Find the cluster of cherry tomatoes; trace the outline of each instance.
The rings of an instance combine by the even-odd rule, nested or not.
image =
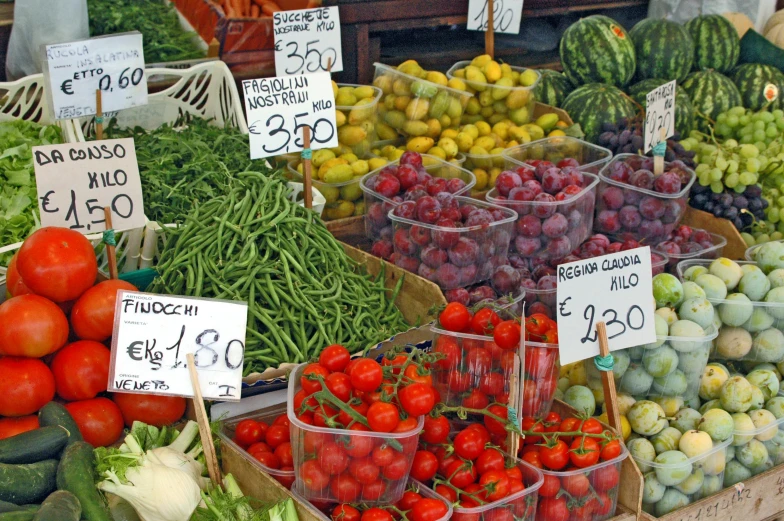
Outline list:
[[[494,402],[504,404],[509,403],[508,384],[511,380],[519,347],[521,335],[525,335],[522,411],[524,415],[542,416],[549,410],[557,386],[556,347],[551,341],[557,342],[557,327],[555,322],[542,314],[535,314],[527,318],[523,329],[518,321],[513,319],[505,320],[500,317],[504,310],[496,311],[492,306],[482,307],[473,313],[461,303],[454,302],[447,305],[439,316],[441,332],[435,335],[433,351],[443,357],[435,363],[434,380],[436,388],[446,404],[474,409],[482,409]]]
[[[271,423],[265,422],[263,418],[255,419],[250,418],[241,420],[235,427],[233,441],[263,465],[274,478],[287,488],[291,487],[295,480],[293,461],[292,446],[290,440],[290,422],[285,412],[274,417]]]
[[[360,505],[340,504],[335,506],[329,505],[314,504],[317,508],[328,513],[333,521],[394,521],[398,520],[409,521],[439,521],[446,520],[450,510],[446,502],[431,492],[430,494],[422,491],[419,485],[414,482],[410,482],[409,486],[399,501],[390,506],[364,507]]]
[[[415,350],[410,353],[395,351],[385,356],[381,363],[369,358],[351,359],[344,346],[334,345],[324,348],[317,363],[306,364],[299,377],[300,388],[293,398],[292,438],[294,467],[297,478],[303,485],[305,498],[331,500],[341,503],[391,501],[398,497],[408,478],[417,445],[419,418],[431,412],[438,399],[424,360],[431,355]],[[331,433],[323,428],[336,429]]]
[[[612,516],[617,498],[623,448],[620,441],[614,434],[607,430],[594,418],[583,419],[571,417],[563,419],[555,412],[550,412],[544,420],[537,420],[531,417],[525,417],[522,422],[522,430],[528,433],[521,449],[522,460],[542,470],[545,482],[540,486],[536,520],[541,521],[600,521]],[[541,437],[532,433],[542,433]]]

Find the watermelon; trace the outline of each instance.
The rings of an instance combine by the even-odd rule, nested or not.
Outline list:
[[[745,107],[757,111],[768,105],[771,110],[782,108],[782,91],[784,87],[784,74],[776,68],[769,65],[751,63],[738,66],[731,74],[731,78],[739,90]]]
[[[535,86],[534,91],[535,99],[539,102],[556,107],[560,107],[566,97],[574,88],[570,81],[563,74],[559,72],[547,69],[539,70],[541,76],[539,81]]]
[[[697,115],[697,126],[703,130],[707,130],[709,124],[699,114],[703,114],[715,122],[717,115],[731,108],[742,104],[741,96],[735,84],[727,77],[713,70],[709,70],[691,73],[681,85],[691,100]]]
[[[620,90],[612,85],[593,83],[578,88],[568,95],[561,108],[568,112],[574,122],[580,124],[587,141],[595,142],[602,132],[604,124],[615,124],[624,118],[631,118],[635,116],[636,112],[633,102]]]
[[[641,21],[634,26],[629,33],[634,44],[637,65],[636,76],[638,80],[660,78],[669,81],[673,80],[682,81],[691,70],[694,58],[694,44],[690,35],[684,26],[673,21],[648,18]]]
[[[731,22],[721,15],[700,15],[689,21],[686,26],[693,39],[695,48],[694,69],[699,70],[715,69],[719,72],[724,73],[731,71],[738,61],[740,53],[740,40],[737,32]]]
[[[635,72],[636,67],[634,45],[624,28],[610,18],[602,15],[593,15],[582,19],[568,27],[562,37],[560,44],[560,58],[566,77],[576,86],[592,83],[602,83],[622,87],[628,84]]]
[[[694,108],[688,95],[682,87],[676,86],[675,103],[675,130],[684,138],[688,136],[694,125]],[[628,88],[627,92],[632,99],[644,107],[647,107],[647,94],[653,90],[669,81],[664,79],[647,79],[633,85]]]

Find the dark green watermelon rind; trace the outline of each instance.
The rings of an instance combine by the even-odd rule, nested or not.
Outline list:
[[[693,105],[688,95],[684,89],[676,86],[675,111],[675,127],[681,137],[687,137],[694,127],[694,122],[695,118]],[[647,107],[647,94],[651,91],[663,84],[668,83],[668,80],[651,78],[637,83],[628,88],[627,92],[632,99],[644,107]]]
[[[556,71],[545,69],[539,71],[541,75],[540,80],[534,89],[534,94],[537,101],[555,107],[560,107],[568,94],[572,92],[574,87],[566,76]]]
[[[592,83],[578,88],[569,95],[564,102],[562,107],[571,117],[575,123],[579,123],[586,136],[586,141],[595,142],[602,131],[602,126],[605,122],[616,123],[625,118],[633,118],[636,114],[636,108],[633,102],[619,89],[611,85]]]
[[[725,74],[733,69],[737,63],[740,55],[740,40],[736,30],[730,21],[720,15],[703,15],[694,18],[685,25],[692,37],[695,47],[694,70],[701,70],[713,69]]]
[[[734,83],[727,77],[713,70],[708,70],[691,73],[682,84],[683,89],[687,92],[697,114],[696,122],[698,128],[704,131],[708,130],[709,122],[705,120],[704,116],[715,122],[717,115],[733,107],[741,105],[742,101],[740,93]]]
[[[629,35],[634,43],[637,64],[636,73],[636,79],[641,80],[655,78],[663,78],[669,81],[673,80],[682,81],[690,73],[694,59],[694,43],[689,33],[683,25],[673,21],[648,18],[639,22],[630,30]]]
[[[572,24],[563,34],[559,48],[561,61],[566,77],[576,86],[592,83],[604,83],[620,87],[627,85],[634,75],[636,68],[635,54],[633,42],[621,25],[608,17],[600,15],[592,15]],[[613,27],[618,31],[617,35],[613,31]]]
[[[782,96],[784,96],[784,74],[773,66],[761,64],[744,64],[737,67],[732,73],[730,77],[737,87],[740,93],[744,107],[757,111],[766,107],[773,110],[782,108]],[[770,102],[764,97],[765,85],[773,83],[778,89],[778,97]]]

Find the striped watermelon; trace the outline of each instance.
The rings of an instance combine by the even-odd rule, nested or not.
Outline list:
[[[681,85],[691,100],[697,115],[697,127],[703,130],[707,130],[708,122],[701,118],[700,113],[714,121],[719,113],[726,111],[731,108],[742,104],[741,96],[735,84],[727,77],[713,70],[709,70],[691,73]]]
[[[636,77],[640,80],[655,78],[661,78],[668,81],[675,80],[682,81],[691,70],[694,58],[694,44],[688,31],[679,23],[673,21],[648,18],[641,21],[634,26],[629,33],[634,44],[637,64]]]
[[[636,68],[634,45],[623,27],[609,17],[598,15],[594,15],[582,19],[568,27],[562,37],[560,44],[560,58],[566,77],[576,86],[592,83],[604,83],[621,87],[627,85],[632,78]]]
[[[611,85],[592,83],[578,88],[568,95],[561,108],[567,112],[575,123],[579,123],[588,141],[595,142],[602,131],[602,126],[606,123],[614,124],[625,118],[633,118],[636,113],[634,105],[630,99],[619,89]]]
[[[740,53],[740,40],[737,32],[731,22],[721,15],[700,15],[686,23],[686,28],[691,35],[694,42],[695,49],[694,70],[701,70],[714,69],[722,73],[727,73],[737,64]]]
[[[688,136],[694,125],[694,109],[690,99],[683,88],[676,86],[675,107],[675,130],[684,138]],[[633,85],[628,88],[627,92],[632,99],[644,107],[647,107],[647,94],[661,85],[668,83],[669,80],[659,79],[647,79]]]
[[[740,92],[745,107],[757,111],[769,104],[770,110],[782,108],[782,91],[784,87],[784,74],[776,68],[769,65],[751,63],[738,66],[731,74],[731,78]]]
[[[534,91],[535,99],[540,102],[555,107],[560,107],[566,97],[574,88],[570,81],[563,74],[559,72],[547,69],[539,70],[541,76],[539,81],[535,86]]]

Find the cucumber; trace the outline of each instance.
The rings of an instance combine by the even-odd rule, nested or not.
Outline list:
[[[63,490],[59,490],[49,495],[44,501],[32,521],[79,521],[81,513],[81,506],[79,501],[73,493]]]
[[[58,464],[57,460],[50,459],[30,464],[6,464],[0,463],[0,500],[6,501],[20,505],[30,503],[38,503],[47,497],[56,487],[56,477]]]
[[[69,435],[65,428],[60,426],[48,426],[21,433],[6,439],[0,440],[0,463],[31,463],[57,457],[68,441]]]
[[[0,513],[0,521],[33,521],[36,514],[36,510],[21,510],[17,511]]]
[[[63,427],[69,436],[67,443],[69,445],[76,441],[84,441],[77,425],[68,411],[62,404],[52,401],[43,406],[38,413],[40,427],[55,426]]]
[[[88,521],[113,521],[104,500],[95,485],[95,473],[93,465],[94,458],[92,446],[88,443],[79,440],[67,446],[62,455],[56,474],[57,489],[71,492],[80,501],[82,512],[82,518]]]

